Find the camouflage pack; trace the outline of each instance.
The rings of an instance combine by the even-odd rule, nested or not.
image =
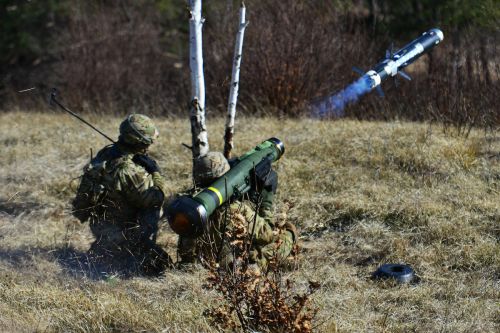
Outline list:
[[[106,190],[102,183],[104,173],[106,166],[106,161],[99,163],[89,163],[85,168],[78,187],[76,195],[72,202],[72,215],[79,219],[82,223],[86,222],[100,205],[100,203],[105,196]]]
[[[101,150],[96,157],[91,160],[84,168],[77,191],[76,195],[72,203],[72,215],[79,219],[82,223],[88,220],[93,215],[97,215],[98,214],[97,210],[102,209],[102,201],[106,196],[107,190],[105,184],[110,182],[109,176],[107,172],[110,167],[108,164],[116,161],[123,156],[123,153],[118,150],[115,146],[111,145]]]

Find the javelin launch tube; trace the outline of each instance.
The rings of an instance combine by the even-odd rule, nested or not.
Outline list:
[[[173,201],[166,209],[166,214],[171,228],[179,235],[195,237],[202,233],[208,221],[208,217],[219,207],[233,196],[238,196],[247,192],[255,185],[255,176],[253,176],[253,171],[259,163],[268,161],[272,163],[280,159],[284,152],[284,144],[278,139],[272,138],[263,142],[239,158],[234,166],[225,174],[216,180],[209,186],[193,196],[183,196]]]

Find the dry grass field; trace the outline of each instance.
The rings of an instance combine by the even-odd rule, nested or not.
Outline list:
[[[311,300],[319,310],[315,323],[317,332],[500,332],[500,133],[473,131],[468,139],[445,133],[438,125],[391,122],[323,121],[307,119],[239,118],[236,125],[236,153],[242,153],[268,137],[275,136],[284,141],[287,152],[276,165],[280,179],[279,202],[287,201],[293,206],[287,215],[302,231],[302,250],[297,271],[286,273],[300,290],[310,280],[320,281],[321,288]],[[94,153],[108,142],[68,116],[60,113],[30,114],[17,111],[0,114],[0,332],[214,332],[201,313],[214,302],[215,294],[202,288],[207,274],[202,267],[189,273],[173,270],[158,278],[133,277],[123,278],[110,271],[94,276],[82,260],[93,239],[86,224],[81,224],[69,214],[69,202],[74,193],[75,181],[93,148]],[[162,136],[150,153],[158,159],[174,193],[190,186],[191,155],[180,143],[191,143],[188,119],[156,119]],[[382,263],[408,263],[415,269],[421,280],[418,284],[404,285],[370,280],[371,273]],[[209,136],[213,150],[222,148],[223,119],[208,118]],[[114,137],[121,119],[113,116],[102,117],[92,116],[90,120]],[[158,239],[175,259],[176,236],[165,225]]]

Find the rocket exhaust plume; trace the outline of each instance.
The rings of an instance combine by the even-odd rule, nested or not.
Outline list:
[[[344,115],[344,107],[349,103],[356,102],[359,98],[373,89],[377,89],[378,93],[382,96],[381,83],[390,77],[394,77],[398,74],[407,80],[411,80],[411,77],[401,70],[412,63],[425,53],[429,51],[436,45],[440,43],[444,38],[443,32],[439,29],[435,28],[423,33],[422,35],[394,53],[388,50],[386,52],[385,58],[371,69],[365,73],[361,69],[354,68],[355,71],[363,76],[340,92],[332,96],[325,98],[319,102],[313,104],[313,108],[315,115],[322,117],[329,116],[340,117]]]
[[[342,117],[344,114],[344,108],[349,103],[355,102],[362,96],[371,90],[371,80],[369,76],[363,74],[363,76],[335,95],[328,97],[313,105],[314,112],[316,116],[321,117],[331,116],[338,117]]]

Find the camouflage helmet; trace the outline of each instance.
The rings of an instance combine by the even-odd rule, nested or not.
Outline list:
[[[158,138],[159,134],[157,129],[152,120],[148,117],[144,115],[140,114],[130,114],[120,125],[120,140],[130,145],[150,145]]]
[[[227,160],[222,153],[218,152],[209,152],[208,154],[202,157],[198,158],[194,160],[194,177],[195,183],[199,186],[208,186],[211,182],[225,174],[230,168],[230,166]]]

